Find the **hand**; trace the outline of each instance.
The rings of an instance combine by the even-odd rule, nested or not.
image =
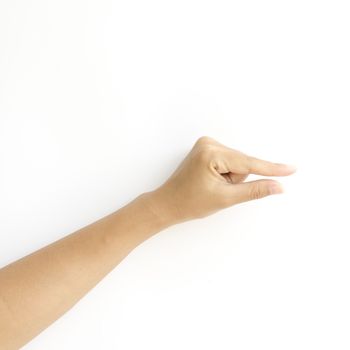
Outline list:
[[[253,157],[228,147],[207,136],[203,136],[198,139],[189,153],[174,172],[169,179],[152,193],[152,208],[160,215],[173,223],[177,223],[193,219],[205,217],[220,210],[242,202],[262,198],[274,194],[283,193],[281,183],[271,179],[263,179],[247,182],[243,182],[249,174],[256,174],[266,176],[285,176],[294,173],[296,169],[294,166],[270,162]]]

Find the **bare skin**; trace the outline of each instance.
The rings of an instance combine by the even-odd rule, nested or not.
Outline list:
[[[247,182],[243,182],[250,173],[266,176],[286,176],[292,174],[296,169],[292,166],[261,160],[230,148],[207,136],[198,139],[189,153],[166,182],[154,190],[143,193],[126,205],[115,212],[25,257],[0,269],[0,348],[4,350],[18,349],[40,333],[73,306],[139,244],[166,228],[188,220],[203,218],[220,210],[242,202],[261,198],[283,192],[280,182],[270,179],[263,179]]]

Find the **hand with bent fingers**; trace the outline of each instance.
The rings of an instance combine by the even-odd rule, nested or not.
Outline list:
[[[291,165],[270,162],[256,158],[230,148],[207,136],[202,136],[196,142],[189,153],[166,182],[156,190],[158,201],[158,212],[165,216],[169,215],[176,222],[205,217],[221,209],[243,202],[264,197],[273,194],[283,193],[281,183],[271,179],[262,179],[248,182],[244,182],[250,173],[265,176],[285,176],[294,173],[296,168]],[[157,206],[157,200],[154,205]]]

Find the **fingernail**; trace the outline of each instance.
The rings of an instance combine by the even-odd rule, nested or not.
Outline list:
[[[277,165],[287,170],[292,172],[296,171],[297,168],[296,165],[292,164],[278,163],[274,163]]]
[[[295,172],[297,170],[297,166],[293,164],[287,164],[285,165],[288,169],[289,170]]]
[[[272,183],[269,187],[270,193],[273,194],[278,194],[283,193],[283,189],[281,185],[277,183]]]

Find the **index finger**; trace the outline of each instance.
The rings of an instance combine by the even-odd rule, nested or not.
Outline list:
[[[246,166],[248,173],[266,176],[286,176],[291,174],[296,171],[296,167],[293,165],[280,163],[276,163],[264,160],[254,157],[250,156],[246,156]]]

